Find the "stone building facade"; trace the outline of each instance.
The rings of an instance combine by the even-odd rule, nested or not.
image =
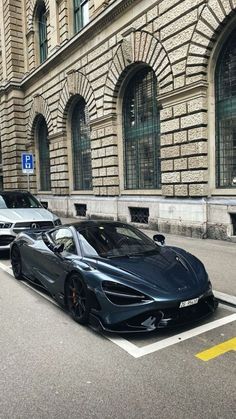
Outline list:
[[[167,232],[192,236],[228,239],[234,241],[236,235],[236,0],[10,0],[0,0],[1,25],[0,30],[0,123],[3,189],[27,188],[27,176],[21,173],[21,152],[32,152],[35,157],[35,174],[30,177],[30,189],[54,211],[62,215],[92,218],[105,218],[133,222]]]

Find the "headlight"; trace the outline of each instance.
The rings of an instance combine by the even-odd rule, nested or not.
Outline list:
[[[12,223],[2,222],[0,220],[0,229],[2,229],[6,228],[7,229],[12,227]]]
[[[54,221],[54,225],[57,226],[61,225],[62,224],[60,219],[59,218],[55,220]]]
[[[102,283],[102,287],[105,294],[109,301],[117,305],[126,305],[141,304],[151,300],[150,298],[136,290],[116,282],[109,281],[105,281]]]

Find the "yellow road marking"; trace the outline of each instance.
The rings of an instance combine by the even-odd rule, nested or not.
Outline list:
[[[230,339],[222,343],[212,347],[195,355],[198,358],[204,361],[207,361],[212,359],[227,352],[232,351],[236,351],[236,337],[231,339]]]

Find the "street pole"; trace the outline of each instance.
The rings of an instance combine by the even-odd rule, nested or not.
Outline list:
[[[27,173],[27,186],[29,192],[30,190],[30,175],[31,174]]]

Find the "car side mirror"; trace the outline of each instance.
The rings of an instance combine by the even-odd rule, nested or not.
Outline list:
[[[48,210],[48,202],[44,201],[40,201],[41,204],[43,208]]]
[[[156,242],[160,243],[162,245],[166,244],[165,243],[165,236],[161,234],[156,234],[153,236],[153,240]]]

